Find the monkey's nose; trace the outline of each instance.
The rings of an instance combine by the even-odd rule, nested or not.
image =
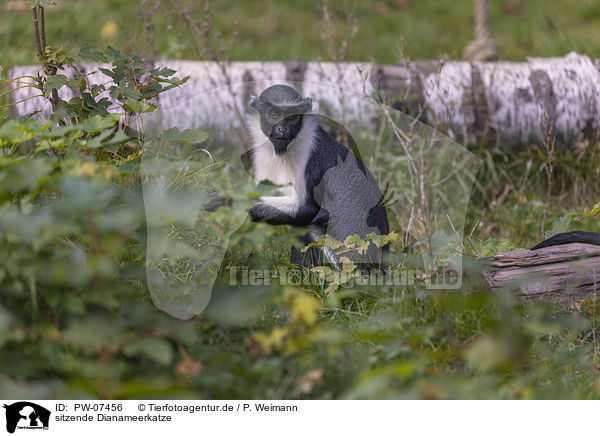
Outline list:
[[[286,137],[288,134],[288,128],[284,126],[275,126],[274,129],[274,136],[279,137]]]

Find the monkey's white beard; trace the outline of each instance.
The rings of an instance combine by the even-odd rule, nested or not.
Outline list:
[[[316,132],[317,123],[313,115],[304,115],[303,124],[295,139],[289,144],[286,152],[280,155],[276,154],[272,144],[262,130],[260,126],[260,118],[257,113],[249,120],[248,125],[253,141],[252,145],[254,178],[256,185],[265,179],[276,185],[284,185],[279,188],[280,196],[264,196],[259,199],[264,205],[273,207],[291,216],[295,216],[299,209],[306,199],[305,169],[314,145],[314,136]]]

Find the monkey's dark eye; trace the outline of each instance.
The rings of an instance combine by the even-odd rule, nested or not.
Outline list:
[[[288,120],[293,121],[291,120],[295,120],[297,117],[297,115],[296,114],[292,114],[288,116],[287,119]]]

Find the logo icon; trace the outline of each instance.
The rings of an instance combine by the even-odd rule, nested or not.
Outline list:
[[[14,433],[16,429],[48,429],[50,415],[50,411],[43,407],[31,402],[22,401],[7,405],[2,405],[6,410],[6,428],[9,433]]]

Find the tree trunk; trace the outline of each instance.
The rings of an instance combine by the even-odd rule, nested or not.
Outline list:
[[[250,94],[259,94],[266,85],[288,81],[316,103],[315,112],[334,117],[341,123],[354,122],[366,126],[373,120],[373,105],[357,103],[356,95],[375,97],[446,132],[462,144],[489,139],[503,147],[522,147],[546,141],[552,135],[561,143],[571,145],[584,140],[597,141],[600,137],[600,60],[592,61],[588,57],[572,53],[562,58],[531,58],[525,63],[506,62],[421,61],[390,66],[379,66],[365,63],[281,62],[233,62],[225,65],[212,62],[170,60],[155,62],[156,66],[165,65],[178,71],[179,77],[190,75],[190,80],[180,89],[176,89],[159,96],[158,103],[164,108],[159,117],[162,127],[201,127],[206,124],[214,128],[225,130],[243,121],[235,119],[247,106]],[[33,99],[15,107],[15,117],[43,108],[43,100]],[[9,74],[11,78],[26,74],[35,75],[39,67],[15,67]],[[12,93],[12,102],[29,96],[30,88]],[[98,72],[93,81],[102,82],[108,79]],[[86,72],[94,71],[95,65],[82,65]],[[344,105],[349,98],[354,103]]]
[[[500,253],[481,261],[486,265],[482,272],[492,291],[498,291],[504,289],[516,289],[523,296],[536,298],[545,297],[557,297],[561,299],[569,299],[587,296],[600,290],[600,246],[580,243],[574,243],[563,245],[553,246],[537,250],[523,250]]]

